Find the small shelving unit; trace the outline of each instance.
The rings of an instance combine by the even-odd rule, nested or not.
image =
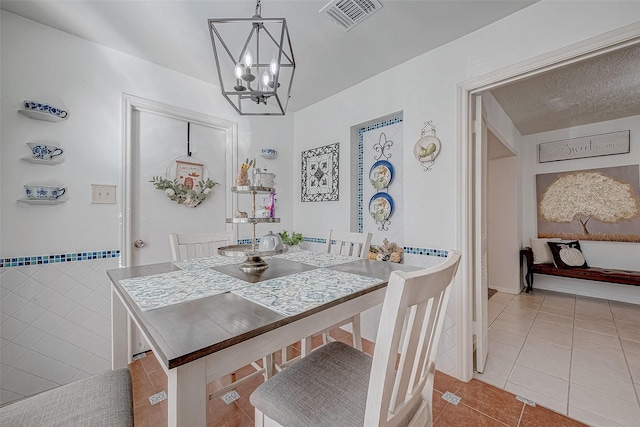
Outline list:
[[[245,218],[227,218],[225,222],[236,224],[252,224],[252,243],[244,245],[232,245],[218,248],[218,254],[225,256],[241,256],[247,258],[238,268],[247,273],[259,272],[268,268],[268,263],[261,258],[264,256],[275,255],[287,252],[289,247],[285,246],[280,249],[269,251],[261,251],[257,245],[256,232],[256,225],[262,223],[280,223],[280,218],[255,218],[256,206],[256,194],[270,194],[275,193],[275,188],[271,187],[253,186],[233,186],[230,191],[240,194],[250,194],[252,197],[251,217]]]
[[[18,202],[31,205],[56,205],[61,204],[66,202],[66,199],[19,199]]]
[[[18,114],[19,113],[33,119],[44,121],[53,122],[59,122],[65,120],[68,116],[68,115],[63,118],[50,113],[43,112],[35,110],[29,110],[22,109],[18,110]]]

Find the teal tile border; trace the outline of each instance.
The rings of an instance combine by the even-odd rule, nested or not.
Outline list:
[[[60,254],[46,255],[26,256],[22,257],[0,258],[0,268],[49,264],[76,261],[81,261],[110,258],[120,258],[120,250],[100,250],[102,251],[79,252]]]

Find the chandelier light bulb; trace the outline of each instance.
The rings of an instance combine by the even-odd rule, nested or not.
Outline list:
[[[253,64],[253,58],[251,53],[248,49],[244,57],[244,63],[246,67],[250,68]]]
[[[265,70],[262,76],[262,82],[266,90],[268,88],[270,80],[271,80],[271,76],[268,70]]]
[[[271,74],[276,75],[278,70],[278,65],[279,65],[275,57],[275,54],[274,54],[270,63],[270,70]]]
[[[243,72],[243,68],[241,64],[239,63],[237,63],[235,67],[235,75],[237,79],[241,79]]]

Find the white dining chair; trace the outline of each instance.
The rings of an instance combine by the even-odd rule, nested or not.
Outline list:
[[[326,253],[357,257],[358,258],[367,258],[371,244],[372,237],[372,233],[366,233],[344,232],[334,230],[330,230],[327,240]],[[361,323],[360,313],[343,320],[321,331],[319,331],[313,336],[322,335],[323,345],[334,340],[328,332],[342,326],[351,325],[353,345],[357,349],[362,350]],[[300,356],[293,358],[289,358],[287,348],[283,348],[281,352],[281,363],[275,365],[275,370],[279,371],[297,361],[298,357],[305,357],[311,352],[312,344],[312,337],[310,336],[301,340],[301,347]]]
[[[170,233],[169,237],[173,261],[212,256],[217,254],[217,249],[222,246],[227,246],[234,242],[233,234],[230,230],[221,232]],[[267,379],[271,377],[273,368],[273,356],[269,355],[262,358],[262,367],[256,362],[252,362],[251,364],[255,370],[241,378],[237,378],[236,372],[231,373],[232,383],[224,387],[209,395],[210,399],[220,397],[233,390],[241,383],[257,375],[262,375]]]
[[[366,427],[399,425],[416,426],[432,426],[432,399],[437,351],[452,283],[461,257],[460,252],[451,250],[445,262],[437,266],[413,272],[395,271],[391,273],[387,287],[373,357],[341,342],[329,343],[259,386],[249,398],[255,409],[255,426],[309,427],[316,426]]]
[[[343,232],[330,230],[327,242],[327,254],[333,253],[367,259],[372,239],[372,232],[365,233]],[[353,345],[357,349],[362,350],[361,323],[360,313],[353,316],[338,323],[320,332],[323,338],[323,345],[335,340],[330,336],[329,331],[342,326],[351,325]],[[302,357],[304,357],[310,352],[311,346],[311,337],[308,337],[302,344]]]
[[[183,233],[171,233],[169,237],[173,261],[217,255],[217,249],[222,246],[230,245],[234,240],[232,231],[223,231],[221,232],[205,232]]]
[[[326,252],[329,254],[333,253],[367,259],[372,238],[372,233],[366,233],[344,232],[334,230],[330,230],[327,240],[327,248]]]

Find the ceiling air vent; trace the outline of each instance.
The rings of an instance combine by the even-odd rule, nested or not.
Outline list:
[[[347,31],[349,30],[380,9],[382,5],[378,0],[333,0],[321,9],[319,12],[324,13],[333,21]]]

